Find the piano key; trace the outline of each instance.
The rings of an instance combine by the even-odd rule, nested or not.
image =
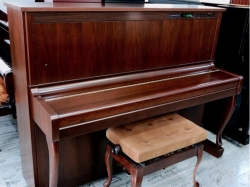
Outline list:
[[[1,58],[0,60],[0,72],[2,76],[4,76],[13,71],[12,70],[7,64],[6,66],[6,64]]]
[[[8,27],[8,22],[0,20],[0,23]]]
[[[6,39],[6,40],[3,41],[10,45],[10,40]]]
[[[12,67],[11,59],[10,48],[9,40],[3,40],[3,41],[0,45],[0,57],[5,63],[6,64],[10,67]]]

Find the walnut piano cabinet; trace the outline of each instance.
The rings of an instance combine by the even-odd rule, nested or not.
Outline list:
[[[225,107],[224,119],[218,124],[217,138],[214,143],[205,141],[205,150],[217,157],[222,156],[224,150],[221,143],[221,135],[227,121],[230,117],[235,104],[235,95],[240,93],[243,81],[242,77],[225,71],[214,66],[213,61],[223,8],[219,8],[191,5],[180,5],[130,4],[72,3],[5,3],[8,9],[10,35],[15,85],[15,92],[21,151],[23,174],[29,186],[44,187],[65,186],[76,186],[90,181],[106,173],[103,157],[107,140],[104,133],[107,128],[178,110],[201,106],[208,102],[228,97]]]

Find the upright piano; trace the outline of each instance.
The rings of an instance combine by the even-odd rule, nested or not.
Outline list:
[[[4,11],[0,10],[0,76],[1,82],[3,82],[6,89],[6,93],[7,93],[9,98],[7,102],[3,103],[0,103],[0,116],[9,114],[13,114],[14,116],[12,117],[15,117],[15,113],[14,92],[14,88],[13,81],[12,68],[11,57],[9,39],[9,31],[7,23],[8,20],[7,15]]]
[[[232,113],[235,103],[235,96],[240,93],[243,81],[242,77],[218,68],[213,63],[222,12],[225,9],[193,5],[121,4],[81,3],[28,3],[20,2],[10,3],[6,2],[8,13],[15,92],[20,141],[23,174],[29,186],[44,187],[51,186],[76,186],[105,175],[105,167],[103,158],[106,144],[105,132],[107,128],[186,108],[192,107],[223,98],[227,98],[224,108],[223,120],[218,123],[217,137],[214,143],[208,140],[204,142],[205,150],[217,157],[222,156],[223,152],[221,137],[224,128]]]

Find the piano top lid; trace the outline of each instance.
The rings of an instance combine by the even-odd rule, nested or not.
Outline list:
[[[217,11],[219,12],[227,10],[223,8],[197,5],[179,4],[134,4],[112,3],[108,3],[104,4],[100,3],[51,3],[41,2],[43,3],[37,2],[5,2],[4,5],[21,11],[24,12],[45,12],[53,11],[53,12],[57,11],[61,12],[65,11],[69,12],[70,11],[85,11],[83,12],[90,11],[172,11]]]

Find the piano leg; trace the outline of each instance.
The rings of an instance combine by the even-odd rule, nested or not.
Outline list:
[[[49,154],[49,187],[57,187],[58,179],[59,160],[59,143],[57,142],[53,142],[48,138],[47,137],[47,142]]]
[[[229,97],[227,98],[225,104],[225,108],[222,120],[219,126],[216,137],[216,144],[212,142],[209,140],[205,140],[203,143],[204,147],[204,151],[208,152],[208,153],[213,155],[214,156],[218,158],[221,157],[224,151],[224,149],[222,146],[222,139],[221,141],[222,134],[226,125],[228,122],[234,110],[236,103],[236,97],[235,95],[231,97]]]

